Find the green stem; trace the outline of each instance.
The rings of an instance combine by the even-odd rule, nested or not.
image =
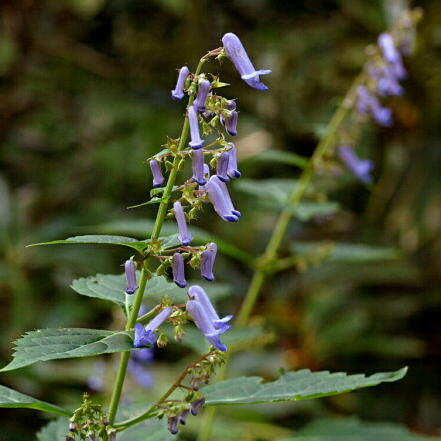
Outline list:
[[[326,134],[319,142],[312,156],[303,170],[298,182],[294,188],[288,199],[288,207],[281,212],[278,219],[269,241],[259,261],[264,262],[255,271],[235,322],[239,326],[245,326],[248,322],[266,278],[265,263],[271,263],[277,258],[277,254],[291,220],[294,212],[293,208],[300,203],[314,174],[315,165],[321,162],[327,150],[333,143],[336,135],[350,108],[347,104],[354,94],[357,86],[363,78],[361,74],[354,82],[342,102],[333,116],[326,130]],[[215,417],[216,408],[212,407],[207,411],[198,436],[198,441],[208,441],[210,437],[212,425]],[[225,363],[219,371],[217,378],[218,382],[226,379],[228,364],[232,354],[228,354],[226,358]]]
[[[164,220],[166,215],[171,194],[178,172],[178,167],[180,160],[180,155],[176,154],[174,158],[172,169],[168,178],[167,184],[160,204],[151,236],[151,240],[155,240],[159,238]],[[126,374],[128,362],[130,357],[130,351],[126,351],[121,354],[115,385],[113,390],[109,407],[109,418],[110,426],[114,424],[117,411]],[[131,312],[128,320],[126,324],[126,330],[131,330],[135,325],[142,302],[145,289],[149,277],[149,273],[144,267],[141,273],[139,285]],[[189,123],[186,115],[184,122],[178,144],[177,153],[184,149],[187,140],[189,128]],[[207,59],[207,56],[201,58],[196,70],[195,75],[199,74],[203,65]],[[194,95],[190,95],[187,107],[193,103],[194,99]]]

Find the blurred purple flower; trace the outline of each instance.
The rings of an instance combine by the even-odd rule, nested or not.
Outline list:
[[[189,74],[189,70],[187,66],[183,66],[180,70],[178,76],[178,78],[175,89],[171,91],[171,95],[173,99],[180,100],[183,98],[184,94],[184,89],[185,81],[187,77]]]
[[[392,113],[390,109],[382,106],[381,105],[378,100],[369,90],[366,86],[359,86],[357,89],[357,102],[356,106],[358,112],[362,114],[366,114],[370,112],[376,122],[384,126],[389,126],[393,123],[392,117]]]
[[[343,145],[338,148],[338,153],[341,159],[349,171],[358,178],[358,179],[366,184],[370,184],[372,182],[372,178],[371,174],[370,174],[374,167],[373,161],[369,160],[363,160],[357,157],[354,151],[351,147]]]
[[[271,73],[271,70],[258,70],[256,71],[245,50],[239,38],[234,33],[228,33],[223,36],[222,41],[226,54],[230,59],[241,76],[242,79],[250,86],[259,90],[268,90],[267,86],[261,82],[259,76]]]

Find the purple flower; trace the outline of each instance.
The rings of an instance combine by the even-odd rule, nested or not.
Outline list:
[[[338,149],[339,156],[343,162],[350,172],[354,175],[361,181],[366,184],[370,184],[372,182],[372,178],[371,174],[370,174],[374,167],[373,161],[369,160],[363,160],[357,157],[357,156],[352,148],[348,146],[340,146]]]
[[[214,281],[213,267],[215,260],[217,252],[217,245],[213,242],[208,244],[207,245],[207,249],[202,252],[201,256],[200,267],[201,275],[205,280],[210,281]]]
[[[127,287],[125,291],[125,293],[130,295],[135,293],[135,292],[138,288],[136,277],[136,268],[135,263],[131,260],[127,260],[125,263],[125,273],[127,281]]]
[[[187,424],[186,423],[186,420],[190,412],[190,408],[183,410],[179,417],[179,422],[183,425]]]
[[[146,349],[142,349],[135,351],[132,352],[132,359],[136,362],[142,364],[147,364],[153,360],[154,356],[154,352],[152,348],[144,348]]]
[[[199,82],[199,87],[197,95],[195,100],[193,104],[197,112],[204,112],[205,110],[205,105],[207,97],[211,87],[211,84],[209,80],[203,79],[203,80]]]
[[[178,427],[177,429],[178,422],[179,420],[177,416],[173,416],[168,418],[168,429],[171,434],[176,435],[178,432]]]
[[[217,177],[223,182],[228,182],[229,178],[227,174],[230,154],[229,156],[228,152],[225,152],[221,153],[217,161],[216,174]]]
[[[154,379],[151,373],[133,359],[130,359],[128,363],[127,369],[132,375],[137,384],[145,388],[149,388],[153,386],[154,382]],[[137,351],[133,351],[133,354],[144,351],[150,349],[148,348],[144,349]]]
[[[202,149],[197,149],[199,150],[193,150],[192,153],[192,168],[193,174],[192,179],[200,185],[205,185],[206,181],[204,177],[204,154]]]
[[[238,112],[234,110],[233,109],[230,116],[225,118],[222,116],[220,117],[220,121],[230,136],[235,136],[238,134],[237,133]]]
[[[192,240],[192,235],[188,231],[187,225],[184,212],[181,204],[179,201],[175,201],[173,207],[174,207],[175,217],[178,225],[178,229],[179,233],[178,238],[182,245],[190,245]]]
[[[172,264],[173,282],[178,286],[183,289],[187,284],[187,282],[185,278],[185,274],[184,261],[182,254],[178,253],[174,253],[173,257],[172,258]]]
[[[149,163],[153,177],[153,186],[154,188],[159,187],[164,183],[164,178],[162,174],[160,162],[156,160],[151,160]]]
[[[267,86],[261,82],[259,76],[271,73],[271,70],[258,70],[256,71],[245,50],[239,38],[234,33],[228,33],[223,36],[222,40],[226,54],[230,59],[241,76],[242,79],[251,87],[261,90],[268,90]]]
[[[181,100],[183,98],[184,94],[184,89],[185,81],[187,77],[189,74],[189,70],[187,66],[183,66],[180,70],[179,73],[178,78],[175,89],[171,91],[172,98],[177,100]]]
[[[205,141],[200,138],[199,127],[198,116],[194,106],[193,105],[188,107],[187,111],[190,128],[191,141],[189,142],[189,146],[193,149],[200,149],[203,145]]]
[[[238,178],[242,175],[241,174],[238,169],[237,162],[237,149],[234,143],[229,143],[230,148],[231,147],[228,151],[229,156],[228,167],[227,173],[230,178],[234,179]]]
[[[170,307],[166,307],[145,327],[140,323],[135,324],[134,331],[134,339],[133,346],[137,348],[149,345],[153,345],[157,339],[157,335],[154,333],[171,314],[173,309]]]
[[[386,33],[381,33],[378,39],[378,44],[382,52],[384,59],[389,63],[390,67],[397,79],[405,78],[406,72],[403,65],[401,55],[395,46],[393,39],[390,34]]]
[[[210,178],[208,182],[205,186],[209,199],[213,206],[216,212],[223,220],[231,222],[237,222],[240,216],[240,212],[234,209],[228,190],[225,184],[215,175]]]
[[[104,386],[104,374],[106,365],[104,361],[102,360],[98,360],[94,365],[92,374],[88,377],[87,383],[88,387],[93,390],[98,391],[102,390]]]
[[[199,303],[204,311],[206,318],[212,323],[214,327],[219,333],[223,333],[230,329],[231,325],[226,324],[233,318],[233,315],[229,315],[221,319],[214,308],[208,296],[203,288],[197,285],[194,285],[189,288],[188,293],[189,297],[193,299]]]
[[[186,304],[186,308],[189,315],[192,318],[196,325],[210,343],[218,349],[226,353],[227,348],[221,341],[219,336],[221,332],[215,328],[213,323],[203,307],[199,301],[195,300],[189,300]]]
[[[196,400],[191,403],[191,411],[192,415],[196,416],[198,413],[201,407],[205,404],[205,399],[203,398],[201,398]]]
[[[357,89],[357,111],[362,114],[367,114],[369,111],[376,121],[376,122],[384,126],[390,126],[392,123],[392,113],[390,109],[382,106],[381,105],[378,100],[369,90],[366,86],[359,86]]]
[[[404,90],[403,90],[389,65],[378,66],[372,65],[368,65],[368,72],[372,78],[376,81],[378,94],[382,96],[399,96],[403,94]]]

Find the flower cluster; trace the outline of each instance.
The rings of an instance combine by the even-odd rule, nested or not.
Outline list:
[[[355,92],[355,109],[358,115],[363,117],[370,116],[377,124],[390,127],[393,123],[392,110],[382,105],[380,100],[385,97],[394,96],[401,96],[404,92],[403,88],[400,83],[407,75],[403,62],[403,56],[409,55],[413,45],[415,17],[405,15],[400,23],[389,33],[382,33],[378,38],[377,47],[372,54],[364,69],[363,81],[358,86]],[[374,167],[373,161],[359,158],[347,140],[344,140],[337,150],[338,156],[348,170],[363,183],[368,184],[372,183],[372,177],[371,173]]]

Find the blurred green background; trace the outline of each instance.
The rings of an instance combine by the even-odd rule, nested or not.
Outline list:
[[[48,327],[119,327],[121,317],[106,304],[77,295],[69,287],[73,278],[101,273],[118,273],[128,251],[109,247],[69,246],[25,249],[26,244],[88,233],[142,234],[142,219],[154,218],[156,206],[129,210],[125,207],[147,201],[151,178],[145,159],[162,148],[167,136],[179,137],[185,105],[169,99],[178,68],[187,63],[193,70],[201,54],[220,45],[220,37],[227,31],[239,34],[257,68],[272,68],[273,74],[264,78],[271,90],[262,94],[242,83],[228,61],[222,64],[222,79],[233,85],[223,90],[228,98],[238,98],[240,117],[237,144],[240,151],[242,176],[253,179],[296,178],[298,170],[285,164],[251,160],[263,150],[276,149],[310,156],[337,103],[363,65],[366,45],[372,43],[407,3],[403,0],[253,0],[215,1],[191,0],[5,0],[0,3],[0,141],[0,356],[4,365],[10,358],[12,341],[28,329]],[[322,187],[341,208],[334,216],[292,222],[284,252],[301,243],[326,241],[371,245],[373,256],[361,249],[359,258],[343,249],[318,264],[287,270],[268,282],[256,310],[257,319],[278,337],[266,346],[257,346],[235,358],[231,374],[256,374],[274,378],[279,367],[339,370],[369,373],[409,366],[409,375],[400,382],[314,402],[224,410],[221,421],[238,430],[237,439],[279,439],[315,416],[352,415],[371,421],[395,421],[423,433],[441,435],[441,336],[441,190],[441,1],[430,0],[411,3],[424,8],[424,19],[419,23],[416,55],[406,60],[405,96],[388,101],[394,112],[395,125],[390,129],[366,126],[360,140],[360,152],[376,161],[374,188],[367,189],[349,176],[323,180]],[[90,359],[43,363],[3,375],[1,383],[42,399],[72,406],[77,405],[95,364]],[[238,185],[231,193],[243,215],[240,224],[225,225],[208,210],[198,225],[254,256],[262,251],[276,215],[262,208]],[[236,311],[252,271],[234,255],[220,257],[217,264],[218,281],[231,286],[222,306],[225,311]],[[28,410],[1,410],[1,441],[30,440],[44,423],[42,415]],[[185,352],[175,346],[158,352],[152,370],[159,392],[174,378],[173,363]],[[212,73],[220,71],[218,64],[209,64]],[[212,439],[224,439],[221,429]],[[383,254],[384,246],[397,252]],[[119,227],[108,224],[128,220]],[[141,222],[134,230],[133,219]]]

